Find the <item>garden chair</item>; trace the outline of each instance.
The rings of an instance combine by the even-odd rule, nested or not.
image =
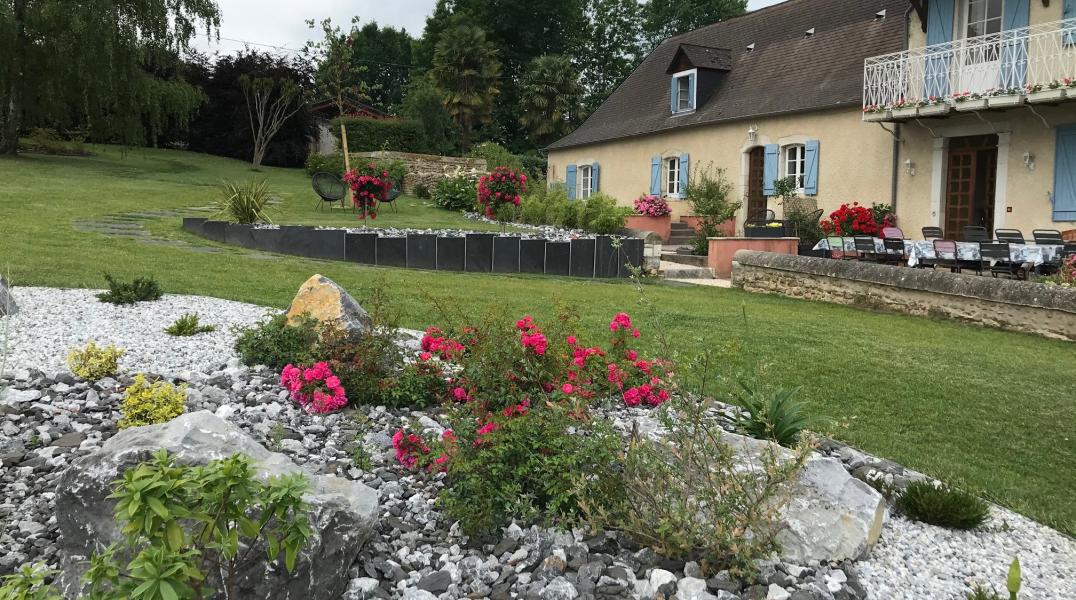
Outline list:
[[[879,262],[882,259],[884,259],[884,255],[877,252],[873,237],[863,236],[855,236],[853,240],[858,260],[863,260]]]
[[[901,237],[891,237],[887,236],[883,241],[885,252],[881,262],[890,263],[899,266],[907,263],[907,258],[906,249],[904,241]]]
[[[996,278],[1000,273],[1012,279],[1026,279],[1026,269],[1022,263],[1012,262],[1009,242],[1001,242],[980,242],[980,256],[983,261],[994,260],[989,268],[992,276]]]
[[[892,227],[884,227],[882,230],[882,237],[887,239],[890,238],[897,238],[903,240],[905,236],[900,228],[890,226]]]
[[[344,199],[347,194],[347,185],[338,177],[332,174],[324,172],[318,172],[313,175],[311,181],[313,189],[320,199],[315,207],[318,211],[326,204],[331,205],[339,201],[342,207],[346,207]]]
[[[394,213],[398,212],[397,209],[396,201],[402,193],[402,186],[400,182],[393,180],[392,185],[386,196],[386,198],[383,202],[391,205]]]
[[[961,266],[958,260],[956,242],[951,240],[937,239],[933,239],[933,245],[936,257],[924,262],[924,266],[928,266],[935,269],[938,266],[948,267],[951,273],[961,273]]]
[[[767,222],[776,220],[775,212],[770,209],[763,209],[748,217],[747,221],[754,222]]]
[[[1076,255],[1076,242],[1065,242],[1062,249],[1061,254],[1062,260],[1066,259],[1072,256]]]
[[[943,231],[940,227],[934,226],[926,226],[922,228],[922,232],[924,240],[939,239],[943,239],[944,235]]]
[[[1036,245],[1065,245],[1059,230],[1040,229],[1035,229],[1033,232],[1033,238]]]
[[[830,257],[839,260],[855,258],[855,253],[850,251],[846,251],[844,245],[844,238],[839,236],[827,236],[826,238],[830,251]]]
[[[997,241],[1003,241],[1012,244],[1026,244],[1025,239],[1021,231],[1016,229],[996,229],[994,232],[994,236]]]
[[[963,237],[965,242],[990,242],[992,239],[985,227],[979,226],[966,226],[963,230]]]

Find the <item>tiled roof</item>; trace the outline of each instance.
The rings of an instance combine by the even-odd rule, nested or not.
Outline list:
[[[550,146],[550,150],[658,132],[669,129],[776,114],[809,111],[861,104],[864,58],[902,50],[904,42],[907,0],[791,0],[670,38],[657,47],[593,114],[578,129]],[[709,59],[717,60],[725,48],[730,68],[716,92],[690,115],[670,115],[670,90],[668,69],[681,48],[690,61]],[[885,9],[887,18],[876,18],[876,13]]]
[[[714,48],[692,44],[683,43],[679,45],[678,50],[684,54],[691,66],[700,68],[704,68],[727,71],[732,68],[731,51],[726,48]],[[671,68],[666,72],[673,72]]]

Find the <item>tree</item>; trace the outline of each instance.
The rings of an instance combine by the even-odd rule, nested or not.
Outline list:
[[[252,78],[243,74],[239,80],[246,104],[253,142],[252,168],[259,169],[269,144],[287,119],[301,110],[305,105],[301,90],[294,81],[284,78],[270,78],[266,77]]]
[[[521,83],[521,112],[520,122],[536,141],[543,144],[553,141],[569,132],[573,124],[578,122],[582,89],[579,83],[579,75],[567,57],[558,55],[544,55],[533,60]]]
[[[459,25],[444,33],[436,46],[431,74],[434,83],[443,95],[445,108],[461,128],[461,148],[465,153],[470,147],[472,128],[490,118],[496,97],[499,92],[499,80],[501,68],[497,50],[486,38],[484,31],[476,26]]]
[[[411,82],[406,90],[398,113],[402,117],[417,120],[422,124],[425,139],[430,151],[440,154],[450,154],[456,151],[459,128],[445,107],[442,95],[432,84],[427,77],[418,77]]]
[[[116,140],[128,143],[143,143],[171,122],[183,124],[203,101],[197,90],[179,78],[165,79],[154,74],[156,61],[170,61],[186,49],[199,28],[204,26],[207,36],[219,26],[220,13],[215,0],[85,0],[77,3],[60,0],[0,0],[0,153],[16,153],[20,129],[37,125],[87,128],[94,138]]]
[[[358,35],[357,24],[360,20],[354,16],[351,21],[351,28],[346,34],[337,26],[333,26],[331,19],[327,18],[320,23],[323,36],[320,42],[308,42],[305,53],[317,63],[318,67],[315,77],[315,88],[320,98],[330,98],[337,109],[337,117],[345,117],[345,106],[348,101],[367,101],[369,97],[365,83],[356,77],[356,70],[360,71],[366,67],[355,68],[352,64],[354,53],[354,41]],[[341,119],[340,127],[341,141],[345,170],[350,171],[350,162],[346,129]],[[308,20],[307,25],[312,29],[316,28],[313,20]]]
[[[634,69],[645,55],[641,44],[642,32],[641,26],[643,7],[637,0],[588,0],[585,10],[587,21],[587,43],[581,47],[577,55],[583,85],[585,89],[584,109],[586,113],[593,112]]]
[[[644,6],[644,17],[643,26],[644,34],[653,48],[664,39],[733,17],[741,15],[746,11],[747,0],[648,0]]]
[[[356,79],[355,84],[361,84],[367,89],[370,102],[373,106],[387,113],[395,113],[403,98],[405,88],[411,79],[412,47],[414,41],[406,30],[389,27],[380,27],[372,21],[356,31],[353,39],[352,50],[351,73]]]

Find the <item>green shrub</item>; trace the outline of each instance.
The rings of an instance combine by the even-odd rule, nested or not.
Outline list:
[[[395,184],[402,186],[408,171],[406,164],[402,160],[396,159],[378,161],[375,163],[379,168],[387,172]]]
[[[319,172],[323,172],[332,174],[338,177],[342,177],[344,173],[344,162],[342,152],[338,151],[330,154],[323,154],[314,152],[309,155],[305,164],[305,168],[308,175],[313,175]]]
[[[737,423],[738,429],[745,434],[758,439],[769,440],[790,448],[798,442],[802,432],[817,421],[809,416],[806,403],[795,398],[800,388],[788,389],[784,388],[768,389],[758,382],[740,381],[741,391],[734,395],[734,403],[744,410],[746,414],[740,414]]]
[[[477,187],[475,182],[462,175],[440,180],[433,194],[433,201],[441,208],[454,211],[474,210],[477,199]]]
[[[597,193],[584,200],[568,200],[566,189],[562,186],[554,186],[550,187],[535,185],[522,200],[517,215],[517,221],[534,225],[548,225],[572,229],[580,229],[597,234],[617,234],[624,226],[626,218],[631,212],[630,208],[618,206],[615,199],[605,194]]]
[[[423,126],[419,121],[410,119],[377,119],[362,117],[344,117],[342,120],[347,131],[349,152],[367,152],[385,150],[403,152],[424,153],[427,149]],[[334,119],[331,128],[334,134],[339,133],[341,119]]]
[[[570,523],[578,517],[582,497],[608,499],[615,495],[616,479],[607,477],[611,466],[619,463],[620,437],[605,421],[595,419],[584,421],[573,419],[566,408],[554,405],[542,405],[519,417],[497,417],[498,428],[478,438],[473,415],[466,411],[453,421],[453,430],[459,437],[456,452],[449,463],[447,485],[438,498],[447,514],[471,534],[493,533],[514,520],[523,522]]]
[[[238,327],[233,330],[236,337],[235,349],[243,363],[249,366],[261,364],[278,371],[288,364],[299,364],[308,363],[321,359],[315,354],[319,337],[317,320],[307,316],[299,317],[294,324],[289,325],[287,315],[278,314],[250,327]]]
[[[118,429],[123,429],[167,422],[183,414],[186,406],[186,383],[177,388],[167,381],[155,381],[151,385],[143,374],[138,374],[132,384],[125,391],[121,411],[123,416],[118,423]]]
[[[287,571],[294,571],[297,557],[312,533],[303,496],[309,484],[302,474],[275,476],[263,481],[256,478],[253,462],[243,455],[235,455],[200,466],[181,466],[163,449],[150,460],[126,471],[115,489],[117,522],[122,526],[123,540],[92,556],[85,578],[89,585],[89,597],[98,600],[173,600],[181,598],[241,597],[239,576],[250,566],[282,560]]]
[[[163,293],[158,283],[151,277],[139,277],[130,282],[121,282],[116,280],[109,274],[105,274],[105,278],[108,285],[108,291],[98,294],[97,297],[100,301],[120,305],[134,304],[143,301],[154,301],[160,299]]]
[[[217,210],[213,218],[222,219],[232,223],[241,224],[272,223],[267,214],[267,209],[273,197],[266,179],[261,180],[253,179],[245,185],[233,182],[223,182],[215,206]]]
[[[482,158],[486,160],[486,170],[490,172],[497,167],[507,167],[517,172],[521,172],[525,169],[522,159],[518,156],[514,155],[505,148],[494,142],[487,141],[473,146],[466,156],[476,158]]]
[[[55,576],[58,572],[50,569],[42,563],[24,565],[13,573],[0,578],[0,600],[63,600],[62,596],[51,586],[47,584],[45,580]]]
[[[206,333],[215,331],[216,327],[212,325],[204,325],[200,324],[198,315],[194,313],[189,313],[181,316],[172,324],[164,330],[167,334],[180,337],[192,336],[201,333]]]
[[[615,198],[600,193],[590,195],[586,200],[577,202],[578,209],[576,227],[592,233],[601,235],[616,234],[624,227],[626,218],[633,211],[629,208],[618,206]]]
[[[826,236],[821,228],[819,220],[814,217],[814,211],[808,211],[797,203],[792,203],[785,206],[784,219],[794,227],[797,235],[800,239],[800,244],[808,244],[813,245]]]
[[[429,188],[426,184],[420,183],[415,186],[414,192],[417,197],[421,199],[427,199],[431,198],[431,193]]]
[[[19,141],[20,151],[41,154],[71,156],[88,156],[93,154],[85,148],[85,135],[80,133],[70,134],[63,138],[55,129],[43,128],[36,128],[31,131],[29,136]]]
[[[712,165],[698,166],[689,181],[685,192],[693,213],[700,217],[700,227],[692,244],[694,254],[703,255],[708,253],[708,237],[718,237],[720,224],[734,217],[742,203],[729,200],[734,186],[729,182],[723,169],[713,169]]]
[[[96,381],[114,375],[118,372],[118,359],[125,354],[125,350],[112,345],[102,348],[97,346],[94,340],[90,340],[83,349],[71,349],[66,358],[67,363],[72,373],[87,381]]]
[[[931,481],[916,481],[909,484],[896,499],[895,506],[899,511],[910,518],[933,525],[956,529],[972,529],[984,524],[989,515],[989,507],[982,499],[970,493],[943,485],[937,486]]]

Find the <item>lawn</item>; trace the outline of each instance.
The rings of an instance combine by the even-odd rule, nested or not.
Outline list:
[[[439,320],[438,303],[472,314],[492,308],[511,319],[528,312],[538,318],[552,317],[558,302],[576,309],[589,330],[599,332],[620,309],[664,332],[676,350],[688,354],[736,340],[745,344],[739,362],[763,361],[768,383],[799,387],[815,413],[838,420],[837,436],[865,450],[969,488],[1070,534],[1076,534],[1076,385],[1076,345],[1034,337],[921,318],[868,312],[847,307],[750,294],[735,290],[653,284],[643,286],[642,297],[631,283],[522,276],[447,273],[367,267],[352,264],[276,256],[215,245],[181,231],[179,216],[150,221],[152,236],[187,243],[173,245],[80,231],[77,224],[115,214],[207,206],[222,179],[246,179],[252,175],[246,163],[176,151],[99,148],[97,156],[76,158],[32,156],[0,160],[0,270],[7,271],[16,284],[73,287],[101,287],[105,270],[125,279],[149,273],[169,292],[202,294],[283,308],[302,281],[316,271],[332,277],[363,302],[375,285],[383,285],[406,326],[422,328]],[[316,212],[307,177],[300,170],[266,169],[261,173],[283,199],[274,217],[280,223],[354,224],[352,214]],[[382,210],[377,225],[480,228],[478,224],[413,198],[403,198],[398,215]]]

